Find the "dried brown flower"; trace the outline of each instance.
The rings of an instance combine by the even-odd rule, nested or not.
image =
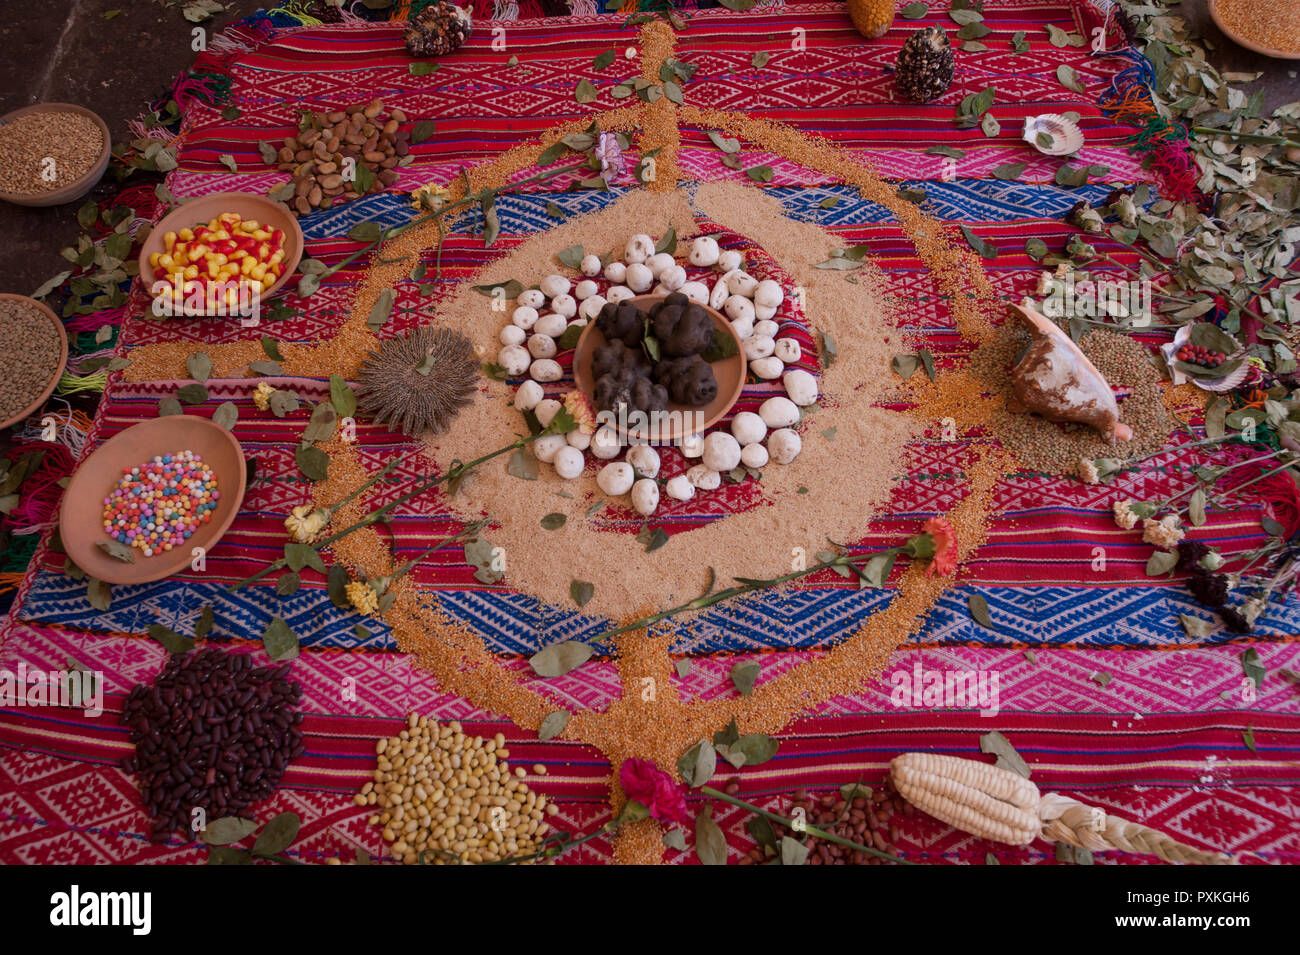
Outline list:
[[[479,363],[471,343],[463,334],[443,328],[424,327],[380,343],[378,351],[372,351],[362,364],[358,377],[358,408],[378,422],[413,436],[428,431],[441,434],[464,405],[471,403],[478,376]]]

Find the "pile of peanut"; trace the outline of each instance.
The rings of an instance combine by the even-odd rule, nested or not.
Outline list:
[[[294,185],[291,206],[302,216],[316,209],[327,209],[354,196],[380,191],[398,181],[397,167],[410,152],[410,132],[398,128],[408,119],[401,109],[393,109],[384,120],[382,100],[376,99],[367,105],[354,104],[343,110],[309,115],[296,136],[285,138],[277,154],[278,169],[291,172]],[[362,165],[374,176],[365,189],[356,172]]]
[[[537,852],[549,828],[544,818],[557,810],[545,797],[531,791],[523,779],[529,774],[523,767],[509,768],[503,734],[488,738],[466,735],[458,721],[442,725],[411,713],[405,730],[394,737],[377,741],[377,764],[373,781],[366,784],[354,799],[356,805],[373,807],[378,811],[368,819],[372,825],[383,826],[383,839],[390,844],[393,857],[406,864],[484,863]],[[534,775],[545,775],[546,768],[539,763],[531,768]]]

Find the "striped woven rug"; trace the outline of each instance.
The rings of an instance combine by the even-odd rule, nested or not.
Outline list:
[[[1001,482],[989,539],[879,681],[788,727],[774,760],[740,773],[742,795],[769,806],[796,787],[818,790],[881,778],[892,756],[915,750],[978,756],[980,735],[996,729],[1011,739],[1044,791],[1062,792],[1163,830],[1188,843],[1274,863],[1300,862],[1300,692],[1276,675],[1244,694],[1241,653],[1253,645],[1267,670],[1300,669],[1300,604],[1274,602],[1248,639],[1217,630],[1202,640],[1185,635],[1178,614],[1204,614],[1180,581],[1146,577],[1150,547],[1111,522],[1112,499],[1174,495],[1196,482],[1191,467],[1209,460],[1169,451],[1107,486],[1024,472]],[[226,399],[240,408],[236,434],[259,467],[235,525],[199,573],[116,590],[110,610],[96,610],[50,549],[41,547],[2,636],[0,668],[62,668],[69,657],[104,674],[106,713],[96,720],[71,710],[11,708],[0,713],[0,863],[202,861],[204,851],[189,842],[153,844],[133,779],[115,766],[130,748],[116,717],[127,691],[156,672],[165,654],[144,632],[154,622],[186,632],[204,605],[215,608],[214,642],[250,648],[273,615],[289,621],[304,644],[293,675],[303,683],[307,749],[258,818],[293,809],[305,822],[294,851],[310,862],[361,847],[380,857],[383,843],[350,797],[371,774],[374,737],[394,733],[407,711],[461,720],[481,734],[505,733],[516,765],[545,763],[548,775],[529,783],[558,802],[557,826],[585,833],[608,818],[608,763],[589,745],[538,739],[468,701],[448,695],[396,648],[387,627],[370,618],[366,637],[327,598],[322,577],[307,569],[298,593],[279,598],[272,587],[225,589],[279,555],[287,510],[311,498],[292,456],[302,422],[257,411],[249,381],[210,382],[210,400],[185,412],[208,417]],[[836,3],[698,12],[679,36],[676,57],[699,67],[685,91],[692,105],[742,111],[826,136],[904,187],[925,188],[927,213],[968,227],[999,250],[985,271],[1008,303],[1033,290],[1039,271],[1023,244],[1035,236],[1058,248],[1071,232],[1062,217],[1079,200],[1099,201],[1117,186],[1159,182],[1126,147],[1131,130],[1108,119],[1099,103],[1135,62],[1118,27],[1085,0],[988,0],[986,50],[960,54],[953,88],[929,106],[895,104],[892,66],[909,31],[932,22],[951,26],[946,3],[865,43]],[[438,125],[391,191],[302,219],[311,257],[337,263],[360,247],[346,235],[358,221],[406,222],[413,214],[406,190],[442,181],[559,122],[618,105],[605,94],[589,108],[574,101],[577,80],[608,81],[591,64],[605,50],[635,51],[637,32],[616,15],[477,23],[469,43],[428,76],[409,75],[398,23],[285,26],[283,17],[258,17],[230,29],[195,68],[229,79],[229,100],[186,99],[172,194],[184,198],[234,190],[263,193],[283,179],[261,163],[257,143],[291,134],[301,108],[334,108],[375,98]],[[706,699],[733,692],[727,673],[739,659],[760,658],[767,678],[819,653],[890,600],[894,587],[864,591],[829,573],[765,598],[716,605],[679,630],[672,650],[695,661],[682,689]],[[773,167],[766,190],[792,214],[869,248],[891,297],[945,369],[965,353],[943,295],[888,211],[784,158],[748,150],[747,161]],[[607,623],[474,578],[455,550],[424,564],[414,576],[515,667],[543,645],[599,632]],[[627,190],[595,192],[558,181],[500,197],[501,238],[486,251],[469,216],[446,242],[442,268],[451,283],[473,277],[495,254],[552,225],[551,202],[571,216],[606,208]],[[958,502],[970,447],[933,436],[915,444],[886,509],[860,547],[885,547]],[[1042,841],[1021,850],[982,842],[918,814],[901,821],[895,851],[923,862],[1051,862],[1053,849]],[[890,675],[915,668],[997,674],[999,713],[893,704]],[[1109,167],[1102,180],[1069,189],[1053,181],[1059,162],[1029,150],[1018,139],[1024,116],[1074,110],[1087,137],[1079,162]],[[326,338],[345,319],[361,262],[336,274],[274,330],[281,342]],[[130,383],[112,374],[89,446],[149,417],[177,381]],[[1229,555],[1262,545],[1264,504],[1247,494],[1212,513],[1196,536]],[[398,494],[429,468],[416,443],[361,423],[357,447],[368,468],[400,460],[385,494]],[[547,685],[570,709],[603,707],[622,690],[612,662],[600,657]],[[167,341],[235,341],[251,333],[212,321],[159,321],[126,320],[120,348]],[[682,170],[693,179],[734,178],[701,130],[683,130]],[[999,134],[957,129],[953,110],[965,95],[995,85]],[[411,507],[391,521],[399,553],[412,553],[434,536],[427,511]],[[402,286],[386,336],[413,326],[431,305]],[[1047,27],[1102,35],[1101,49],[1053,46]],[[735,854],[751,847],[740,812],[718,813]],[[569,863],[606,861],[610,846],[599,839],[564,857]],[[966,608],[972,594],[986,598],[995,627],[978,626]],[[1065,90],[1055,74],[1063,63],[1077,70],[1085,92]],[[1010,161],[1027,163],[1017,182],[994,178],[991,170]],[[1107,548],[1107,574],[1090,570],[1097,545]],[[325,394],[323,381],[296,382],[306,396]],[[941,144],[962,150],[949,161],[925,151]],[[723,497],[734,510],[746,506],[740,485]],[[1101,238],[1097,245],[1127,263],[1131,254]],[[356,685],[356,702],[338,700],[345,678]],[[1011,36],[1022,30],[1030,49],[1013,54]],[[1147,862],[1103,853],[1098,862]]]

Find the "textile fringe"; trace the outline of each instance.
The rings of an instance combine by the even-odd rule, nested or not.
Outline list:
[[[108,373],[104,369],[87,375],[79,376],[66,372],[62,375],[54,393],[58,395],[66,395],[87,392],[101,392],[106,388]]]
[[[15,445],[5,455],[12,461],[32,452],[44,452],[36,469],[25,476],[22,483],[23,493],[20,500],[5,518],[5,526],[14,536],[36,535],[52,526],[56,522],[63,489],[58,482],[71,475],[75,467],[75,461],[69,449],[62,444],[39,441]]]
[[[1148,167],[1158,175],[1163,196],[1179,201],[1201,205],[1207,200],[1197,188],[1199,173],[1188,148],[1189,133],[1185,126],[1162,115],[1157,108],[1154,98],[1155,73],[1152,65],[1143,53],[1130,46],[1107,54],[1129,61],[1130,65],[1117,73],[1099,99],[1099,106],[1104,114],[1122,123],[1136,127],[1138,131],[1126,141],[1133,152],[1146,154]]]
[[[3,552],[3,558],[0,562],[0,594],[16,590],[21,583],[40,543],[40,535],[19,535],[10,538]]]
[[[23,428],[15,437],[20,441],[31,443],[41,442],[45,444],[56,443],[66,447],[74,460],[80,460],[93,422],[86,413],[74,407],[65,399],[55,398],[65,408],[61,415],[46,409],[39,418],[29,418]],[[53,417],[56,421],[56,430],[54,441],[50,442],[45,436],[45,419]]]

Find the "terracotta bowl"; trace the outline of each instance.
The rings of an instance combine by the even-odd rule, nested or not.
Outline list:
[[[1209,0],[1209,12],[1214,22],[1225,35],[1242,47],[1269,57],[1274,58],[1295,60],[1300,59],[1300,53],[1294,52],[1282,51],[1263,46],[1243,36],[1231,29],[1221,16],[1215,0]]]
[[[0,430],[10,427],[24,420],[43,405],[57,385],[66,365],[68,354],[68,341],[65,328],[61,320],[48,307],[37,301],[26,296],[0,293],[0,300],[23,302],[35,308],[45,315],[57,331],[61,352],[56,371],[37,398],[19,414],[6,420],[0,422]]]
[[[695,412],[693,417],[672,417],[670,427],[661,431],[655,438],[660,441],[675,441],[688,434],[701,433],[716,424],[726,415],[741,395],[746,381],[746,361],[742,349],[742,344],[731,323],[722,313],[708,306],[702,306],[717,328],[733,339],[737,347],[737,355],[711,363],[718,386],[717,396],[708,405],[693,407],[670,402],[670,412]],[[594,350],[606,344],[606,339],[593,320],[588,325],[577,342],[573,359],[574,378],[578,387],[590,400],[594,397],[595,381],[592,371]],[[643,314],[647,314],[652,306],[667,297],[663,295],[642,295],[629,299]],[[643,431],[635,431],[632,436],[644,436]],[[627,430],[620,426],[618,432],[623,433]]]
[[[112,584],[134,584],[164,579],[188,566],[192,559],[191,549],[199,546],[211,551],[235,519],[245,492],[246,477],[245,460],[240,444],[230,432],[207,419],[182,414],[166,416],[146,421],[122,431],[97,449],[78,466],[64,495],[60,519],[60,535],[68,556],[88,575]],[[102,527],[103,502],[125,469],[141,465],[154,456],[188,449],[202,456],[215,473],[221,497],[209,523],[201,525],[182,547],[149,557],[134,548],[135,561],[128,564],[108,556],[96,543],[110,539]]]
[[[111,137],[107,125],[97,114],[79,105],[66,103],[41,103],[17,109],[0,118],[1,126],[21,116],[41,112],[69,112],[81,114],[93,120],[100,129],[103,139],[102,151],[95,163],[84,175],[59,189],[37,194],[27,194],[0,192],[0,199],[18,205],[33,207],[44,207],[65,204],[82,198],[97,184],[104,173],[111,157]]]
[[[142,246],[139,256],[140,274],[146,291],[153,285],[152,272],[149,261],[152,254],[165,251],[165,234],[204,223],[224,213],[237,213],[242,217],[282,230],[285,235],[284,272],[270,289],[260,293],[263,305],[289,281],[302,257],[304,249],[304,237],[297,219],[286,207],[263,196],[238,191],[211,195],[185,202],[168,214],[154,226]],[[209,313],[182,308],[183,314],[200,317]]]

